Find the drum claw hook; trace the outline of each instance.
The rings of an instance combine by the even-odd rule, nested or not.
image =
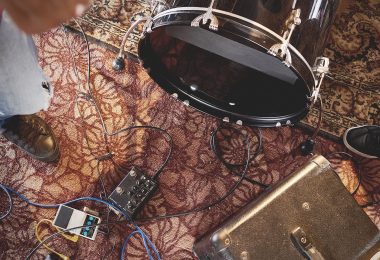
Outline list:
[[[286,66],[290,67],[292,63],[292,60],[291,55],[289,50],[290,40],[293,33],[297,25],[301,24],[301,18],[300,20],[301,10],[299,9],[293,9],[290,15],[286,21],[285,24],[285,28],[287,28],[284,32],[282,37],[282,42],[280,43],[274,44],[268,51],[268,53],[283,60],[283,62]],[[294,6],[296,2],[295,0],[294,4]]]
[[[276,57],[278,57],[282,59],[284,64],[289,67],[290,67],[292,63],[292,59],[291,54],[288,48],[288,45],[284,43],[279,43],[274,45],[269,49],[268,53]]]
[[[218,20],[215,15],[211,14],[212,15],[209,15],[206,13],[202,15],[200,15],[193,20],[191,24],[192,27],[198,27],[200,26],[200,22],[202,22],[203,25],[207,24],[208,21],[210,21],[209,29],[216,31],[218,30],[219,24]]]
[[[215,0],[213,0],[205,13],[198,16],[191,22],[191,26],[194,27],[199,27],[201,22],[202,22],[202,25],[204,25],[210,22],[209,29],[213,30],[214,31],[218,31],[219,23],[219,22],[216,16],[212,13]]]

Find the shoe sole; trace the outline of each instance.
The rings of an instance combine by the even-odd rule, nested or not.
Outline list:
[[[54,133],[50,126],[41,118],[37,116],[36,116],[35,120],[39,120],[40,122],[41,123],[46,125],[47,129],[51,134],[53,140],[56,145],[54,150],[50,155],[44,156],[39,156],[35,154],[31,153],[21,146],[17,144],[18,143],[12,140],[12,139],[5,135],[3,135],[5,139],[6,139],[21,150],[22,151],[27,154],[32,158],[40,161],[47,162],[54,162],[59,160],[60,156],[60,150],[58,141],[54,134]]]
[[[46,158],[35,158],[37,159],[44,162],[54,162],[59,160],[60,156],[60,149],[58,144],[57,142],[57,146],[55,152],[50,156]]]
[[[360,127],[353,127],[346,130],[343,136],[343,142],[346,147],[352,152],[366,158],[371,159],[376,159],[379,157],[369,155],[361,152],[356,149],[349,144],[347,140],[347,136],[348,132],[352,130],[357,128],[361,128],[363,126],[358,126]]]
[[[32,158],[40,161],[50,163],[48,162],[53,162],[58,161],[58,160],[60,157],[60,149],[58,144],[58,142],[55,150],[54,153],[50,155],[47,157],[39,157],[32,154],[23,149],[18,146],[21,149],[26,153]]]

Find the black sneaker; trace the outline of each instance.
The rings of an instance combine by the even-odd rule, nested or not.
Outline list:
[[[56,161],[60,156],[58,143],[49,125],[41,118],[35,115],[18,115],[6,119],[1,127],[3,136],[8,140],[13,143],[32,157],[40,161],[49,162]]]
[[[351,151],[363,157],[370,158],[380,158],[380,126],[362,126],[360,127],[355,127],[348,129],[345,133],[343,137],[343,141],[346,147]]]

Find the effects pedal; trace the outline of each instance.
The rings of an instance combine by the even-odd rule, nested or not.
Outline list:
[[[133,167],[129,172],[110,195],[108,198],[109,202],[113,204],[119,208],[126,214],[133,219],[136,214],[147,201],[151,198],[158,186],[156,182],[149,177],[145,175],[139,170],[137,168]]]
[[[65,205],[60,205],[52,225],[61,229],[68,229],[76,227],[80,227],[70,230],[69,233],[73,234],[92,240],[94,240],[97,234],[98,230],[98,226],[89,227],[92,225],[96,225],[101,222],[99,217],[95,216],[79,210],[69,207]],[[88,227],[84,227],[80,228],[81,226],[85,226],[88,225]]]

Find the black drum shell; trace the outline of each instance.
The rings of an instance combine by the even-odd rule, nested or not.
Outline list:
[[[290,42],[305,58],[311,66],[317,57],[322,54],[327,40],[329,31],[334,20],[340,1],[341,0],[297,0],[295,7],[301,9],[301,23],[294,32]],[[284,31],[284,23],[292,10],[293,0],[216,0],[215,4],[215,8],[221,10],[229,12],[236,15],[241,16],[261,24],[268,28],[279,35],[282,35]],[[211,1],[195,0],[175,0],[167,2],[170,8],[187,7],[208,7]]]

